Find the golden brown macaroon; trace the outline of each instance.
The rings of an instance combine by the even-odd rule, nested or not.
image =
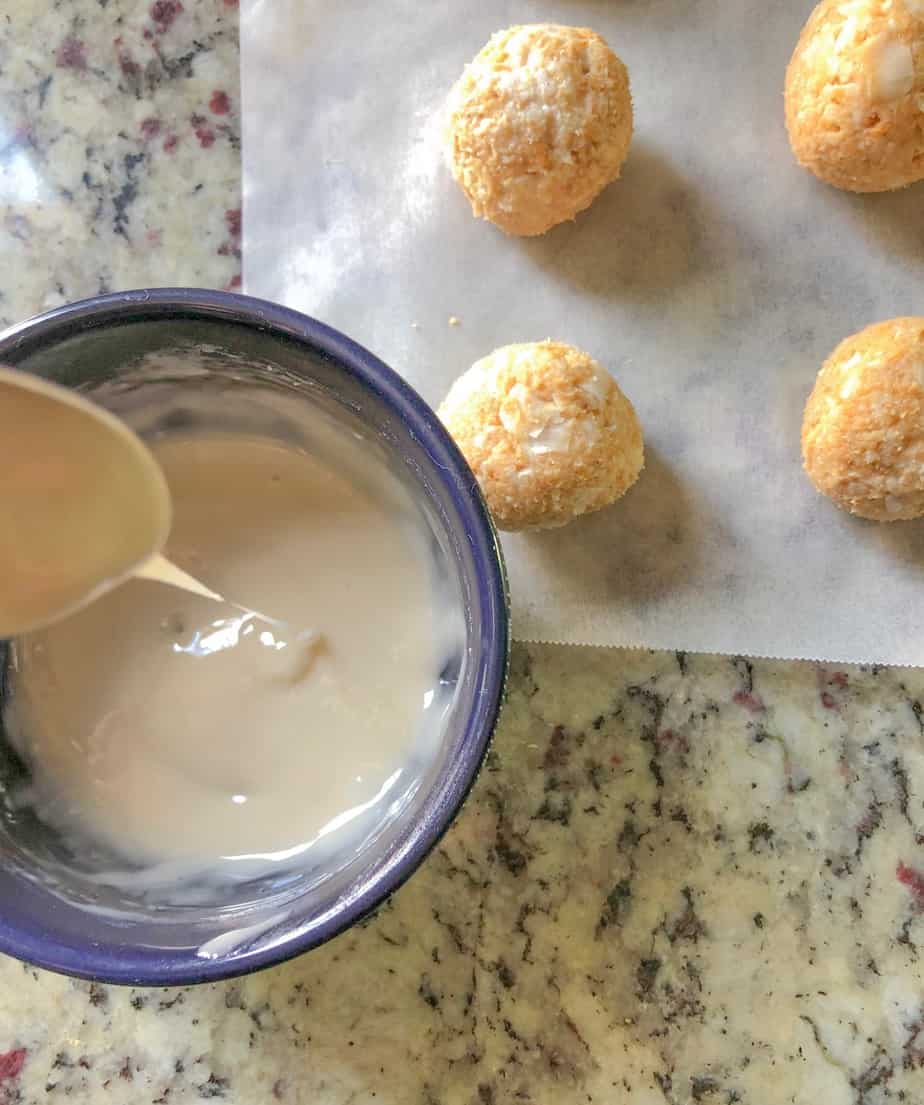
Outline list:
[[[805,409],[802,432],[802,447],[805,469],[816,487],[842,508],[870,520],[893,521],[914,518],[924,513],[924,317],[899,318],[873,325],[842,342],[823,365]]]
[[[924,0],[824,0],[814,10],[802,32],[786,73],[785,98],[786,121],[792,148],[798,162],[828,184],[854,192],[879,192],[900,188],[924,179]]]
[[[588,355],[562,343],[549,341],[505,346],[481,360],[455,382],[438,413],[474,471],[498,527],[507,530],[559,527],[587,512],[605,507],[623,495],[637,478],[643,466],[643,437],[633,408],[608,372]]]
[[[449,95],[447,141],[451,171],[470,201],[475,216],[486,218],[511,235],[537,235],[583,211],[618,174],[629,150],[632,132],[632,107],[627,70],[605,41],[590,29],[550,24],[514,26],[495,34],[464,71]]]

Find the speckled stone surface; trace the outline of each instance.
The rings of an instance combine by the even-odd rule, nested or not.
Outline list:
[[[924,739],[924,674],[842,670],[654,654],[520,646],[515,650],[509,704],[489,760],[465,811],[435,854],[377,918],[314,953],[255,977],[205,988],[164,991],[118,990],[60,979],[8,961],[0,967],[0,1102],[44,1101],[46,1092],[96,1102],[228,1101],[432,1105],[571,1102],[845,1105],[924,1101]]]
[[[144,992],[79,983],[0,960],[0,1105],[52,1101],[173,1104],[204,1100],[315,1105],[578,1105],[592,1102],[637,1105],[875,1105],[924,1099],[924,674],[520,645],[514,651],[509,702],[486,768],[458,823],[419,873],[373,920],[313,954],[246,980],[195,989]],[[236,286],[240,233],[235,6],[222,0],[6,0],[0,11],[0,315],[4,323],[101,289],[172,283]]]
[[[155,284],[233,287],[239,284],[240,201],[236,1],[212,0],[2,0],[0,14],[0,324],[8,324],[47,308],[100,292]]]

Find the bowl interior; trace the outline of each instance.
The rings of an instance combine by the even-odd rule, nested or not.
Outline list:
[[[0,360],[84,391],[128,421],[144,438],[196,429],[254,432],[311,448],[308,412],[323,411],[407,487],[427,529],[434,573],[455,602],[461,630],[439,659],[445,704],[439,749],[422,762],[417,781],[390,804],[386,819],[369,823],[361,846],[345,854],[309,851],[300,863],[230,881],[150,886],[100,877],[115,861],[88,841],[75,847],[16,801],[30,770],[0,728],[0,950],[56,970],[118,982],[174,983],[221,977],[264,966],[323,941],[367,912],[404,880],[446,828],[478,770],[499,706],[506,661],[507,633],[502,573],[495,537],[470,474],[428,407],[384,366],[343,337],[290,312],[235,296],[235,318],[229,318],[228,296],[216,304],[176,305],[175,297],[155,296],[138,305],[101,300],[95,309],[67,308],[0,339]],[[13,647],[0,641],[0,702],[10,692]],[[254,753],[259,754],[260,733],[253,733]]]

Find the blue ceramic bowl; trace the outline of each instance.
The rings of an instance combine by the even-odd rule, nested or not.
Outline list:
[[[504,569],[495,533],[471,471],[433,412],[407,384],[374,356],[339,333],[294,311],[244,296],[192,289],[155,289],[102,296],[51,311],[0,334],[0,361],[93,394],[133,421],[151,387],[168,396],[192,387],[215,386],[238,400],[271,395],[275,410],[296,412],[319,402],[364,434],[405,482],[428,519],[433,541],[466,615],[464,647],[443,678],[456,686],[439,754],[417,791],[363,851],[318,874],[256,880],[219,893],[207,890],[132,896],[97,879],[99,859],[74,850],[41,821],[9,800],[29,770],[0,731],[0,951],[34,964],[76,976],[126,984],[166,986],[215,980],[267,967],[321,944],[375,909],[414,871],[451,823],[477,775],[501,706],[508,655],[508,616]],[[0,698],[12,651],[0,641]]]

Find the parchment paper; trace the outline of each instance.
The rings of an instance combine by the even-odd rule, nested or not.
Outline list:
[[[612,371],[636,406],[647,438],[647,466],[639,483],[617,506],[556,532],[505,537],[516,635],[524,639],[924,665],[924,634],[918,632],[924,565],[924,529],[919,522],[879,526],[851,519],[818,496],[800,470],[799,432],[803,405],[821,361],[844,336],[875,320],[923,312],[924,186],[885,196],[852,197],[821,185],[793,164],[783,126],[782,91],[786,64],[811,4],[800,0],[699,0],[512,2],[484,0],[243,0],[244,288],[317,316],[373,349],[436,406],[457,374],[498,345],[554,337],[587,349]],[[440,138],[442,104],[450,86],[491,33],[509,24],[538,20],[589,25],[601,32],[630,68],[637,129],[624,175],[575,221],[532,241],[510,238],[473,216],[443,162]]]

